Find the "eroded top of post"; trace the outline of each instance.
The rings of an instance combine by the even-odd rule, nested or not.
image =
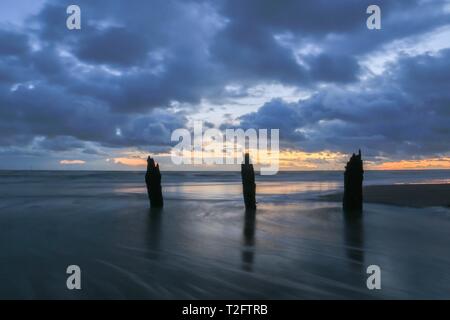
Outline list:
[[[151,167],[156,167],[156,165],[154,159],[149,156],[147,160],[148,166]]]

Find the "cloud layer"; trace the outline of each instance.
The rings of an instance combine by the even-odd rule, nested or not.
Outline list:
[[[213,111],[226,110],[230,104],[239,105],[240,113],[233,118],[244,127],[280,129],[283,148],[310,152],[328,151],[346,153],[362,147],[373,160],[387,159],[396,160],[443,156],[449,153],[450,87],[450,51],[443,46],[429,52],[420,49],[420,40],[450,27],[450,12],[448,1],[376,1],[382,10],[382,31],[372,31],[365,28],[366,7],[374,1],[236,1],[120,1],[78,1],[82,14],[82,30],[76,31],[66,29],[66,8],[71,2],[47,0],[33,14],[0,24],[0,153],[5,169],[13,159],[35,155],[51,158],[72,153],[72,159],[101,159],[131,149],[164,152],[171,146],[170,135],[174,129],[188,126],[191,118],[202,118],[202,107],[207,101]],[[285,98],[282,91],[273,99],[264,102],[258,110],[245,102],[253,96],[252,88],[274,85],[298,89],[297,103]],[[370,60],[379,56],[384,69],[376,74],[370,67]],[[403,48],[413,42],[416,51]],[[229,116],[216,126],[226,126]],[[300,92],[308,92],[308,98],[300,98]],[[449,32],[443,33],[450,46]],[[14,2],[6,3],[4,13]]]

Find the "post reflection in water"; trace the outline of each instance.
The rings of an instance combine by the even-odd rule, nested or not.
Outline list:
[[[256,210],[246,210],[245,213],[243,233],[243,238],[242,261],[242,269],[249,272],[253,272],[254,254],[255,237],[256,217]]]
[[[352,265],[357,265],[359,270],[359,268],[364,266],[364,237],[363,216],[362,214],[356,215],[352,215],[344,212],[344,239],[347,257],[351,260]]]
[[[150,208],[149,211],[148,232],[147,232],[149,252],[149,258],[154,259],[158,259],[159,257],[161,237],[162,235],[161,231],[162,227],[161,226],[162,222],[163,208]]]

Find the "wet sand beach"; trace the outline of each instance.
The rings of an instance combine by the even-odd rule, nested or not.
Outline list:
[[[423,207],[431,207],[435,206],[450,207],[450,184],[399,184],[397,185],[378,185],[368,186],[364,188],[364,201],[367,203],[376,203],[392,205],[414,207],[418,208]],[[322,198],[330,200],[337,201],[342,201],[342,193],[337,193],[332,195],[328,195]]]
[[[338,191],[342,173],[293,173],[267,178],[257,177],[257,194],[258,208],[256,214],[246,213],[243,205],[239,174],[163,174],[165,206],[162,210],[150,210],[141,173],[10,173],[3,173],[0,192],[0,298],[39,299],[132,299],[387,299],[450,298],[450,209],[442,207],[414,208],[366,203],[362,219],[349,221],[342,213],[341,204],[320,200],[321,195]],[[82,291],[69,291],[66,287],[66,267],[73,264],[79,265],[82,272]],[[382,290],[371,291],[366,288],[367,266],[379,265],[382,271]]]

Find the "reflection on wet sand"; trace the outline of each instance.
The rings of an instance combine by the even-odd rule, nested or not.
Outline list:
[[[161,252],[162,222],[163,208],[149,208],[149,213],[148,232],[146,233],[148,238],[148,245],[150,250],[149,257],[150,258],[155,260],[159,258]]]
[[[243,238],[242,261],[242,266],[243,270],[251,272],[253,271],[254,253],[255,237],[256,217],[256,210],[246,210],[245,213],[243,233]]]
[[[363,215],[351,215],[344,213],[344,240],[346,251],[346,256],[350,259],[353,266],[357,265],[359,269],[359,267],[364,266],[364,236],[363,219]]]
[[[230,182],[208,183],[199,182],[194,184],[190,183],[166,184],[163,187],[164,194],[170,199],[214,199],[221,200],[233,198],[238,199],[242,198],[242,184]],[[258,195],[283,195],[296,194],[308,192],[324,192],[338,189],[339,183],[327,181],[328,182],[285,182],[281,184],[272,182],[258,182]],[[114,193],[131,194],[142,194],[146,193],[145,188],[141,186],[129,185],[114,189]]]
[[[370,204],[365,204],[363,220],[343,219],[341,203],[312,200],[317,193],[307,194],[308,202],[296,197],[265,197],[261,185],[272,186],[273,182],[258,183],[258,222],[254,214],[244,214],[241,179],[238,174],[229,182],[213,187],[211,182],[195,188],[188,178],[180,175],[167,180],[169,186],[187,184],[185,190],[196,192],[206,188],[225,191],[223,201],[199,201],[196,196],[172,194],[163,211],[149,211],[145,185],[139,194],[117,194],[118,189],[142,186],[142,174],[102,173],[69,172],[55,173],[30,172],[9,178],[3,174],[1,187],[2,211],[0,215],[0,261],[8,261],[0,270],[0,298],[9,299],[84,298],[103,299],[370,299],[448,299],[450,283],[449,272],[450,214],[448,208],[416,208]],[[77,262],[87,273],[85,290],[75,293],[66,289],[65,267]],[[431,173],[403,173],[369,173],[385,183],[419,180],[430,175],[448,178],[449,172]],[[379,265],[382,271],[382,290],[367,290],[366,283],[368,277],[365,268],[370,265]],[[293,187],[289,179],[301,181],[306,174],[289,173],[276,178],[280,189]],[[224,189],[236,185],[235,200]],[[328,173],[337,181],[341,182],[343,173]],[[312,177],[323,180],[321,173],[311,173]],[[305,182],[315,189],[319,184],[314,181]],[[212,195],[205,191],[204,197]]]

